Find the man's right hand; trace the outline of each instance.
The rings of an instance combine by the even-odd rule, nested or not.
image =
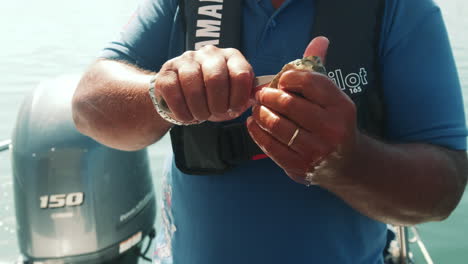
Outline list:
[[[251,106],[250,101],[254,75],[252,67],[238,50],[232,48],[222,49],[210,45],[195,51],[188,51],[177,57],[166,62],[156,76],[155,87],[155,96],[164,99],[172,113],[172,117],[180,122],[203,121],[211,121],[218,122],[233,119],[239,116]]]

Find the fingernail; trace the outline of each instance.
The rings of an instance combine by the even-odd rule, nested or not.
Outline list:
[[[229,108],[227,112],[230,117],[234,118],[239,116],[240,114],[238,113],[240,112],[230,109]]]
[[[260,96],[261,91],[262,90],[258,91],[255,93],[255,99],[258,101],[260,101],[261,94]]]

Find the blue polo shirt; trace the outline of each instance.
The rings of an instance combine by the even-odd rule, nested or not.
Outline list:
[[[281,263],[336,263],[369,264],[382,263],[382,252],[386,239],[386,225],[362,215],[333,194],[319,187],[308,187],[295,183],[270,159],[244,163],[224,175],[210,176],[192,176],[181,173],[172,162],[169,166],[163,196],[162,214],[163,224],[159,229],[154,263],[196,264]],[[380,67],[385,104],[388,140],[394,142],[426,142],[458,149],[466,149],[466,132],[461,90],[450,46],[439,8],[430,0],[386,0],[379,47]],[[301,56],[311,37],[314,9],[313,0],[288,0],[276,11],[268,0],[244,0],[243,52],[257,75],[274,74],[286,63]],[[119,39],[109,44],[103,51],[102,58],[124,60],[148,70],[157,71],[165,61],[184,52],[181,18],[176,16],[177,0],[144,0],[129,23],[124,29]]]

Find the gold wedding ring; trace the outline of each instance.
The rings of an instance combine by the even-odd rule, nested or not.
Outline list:
[[[299,132],[299,128],[296,128],[295,132],[294,133],[288,143],[288,147],[290,147],[294,142],[294,141],[296,138]]]

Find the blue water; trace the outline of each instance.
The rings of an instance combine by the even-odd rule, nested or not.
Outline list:
[[[134,0],[86,0],[74,1],[58,0],[36,1],[31,0],[17,1],[0,0],[0,31],[2,35],[0,44],[0,140],[10,138],[18,109],[25,94],[32,89],[42,80],[55,77],[62,74],[81,73],[92,61],[104,44],[115,36],[131,15],[138,1]],[[465,236],[466,224],[468,217],[468,196],[465,196],[456,210],[449,219],[443,222],[420,225],[421,235],[436,263],[463,264],[468,263],[468,241]],[[15,233],[15,223],[12,190],[12,184],[9,154],[3,151],[0,155],[0,262],[12,263],[18,255]],[[468,3],[464,0],[445,0],[440,3],[447,23],[464,91],[465,104],[468,109]],[[150,148],[153,174],[156,184],[161,173],[163,161],[170,150],[169,140],[166,138]],[[419,253],[416,258],[421,259]]]

